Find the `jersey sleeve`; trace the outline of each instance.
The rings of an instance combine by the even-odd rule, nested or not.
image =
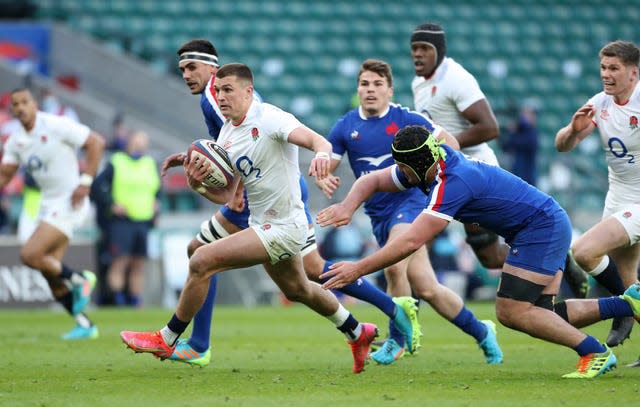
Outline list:
[[[343,133],[345,125],[345,118],[341,117],[333,126],[328,135],[327,139],[332,145],[332,158],[336,160],[341,160],[345,153],[347,148],[344,141]]]
[[[82,147],[85,143],[91,131],[89,127],[83,124],[74,121],[68,117],[56,116],[51,116],[50,119],[56,123],[51,128],[55,131],[60,139],[76,148]]]
[[[465,70],[461,70],[457,79],[449,83],[450,87],[451,97],[459,111],[462,112],[474,103],[478,101],[486,98],[474,76]]]
[[[0,161],[2,164],[15,165],[20,165],[19,157],[15,148],[15,142],[11,139],[15,139],[13,137],[9,136],[6,143],[2,149],[2,156]]]
[[[293,114],[284,111],[276,107],[269,113],[269,118],[267,123],[270,128],[268,132],[274,139],[286,142],[290,133],[297,128],[303,125]]]

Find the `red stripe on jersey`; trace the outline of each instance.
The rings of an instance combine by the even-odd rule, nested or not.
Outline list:
[[[446,175],[444,171],[446,167],[446,164],[444,160],[440,159],[437,164],[439,168],[436,176],[438,180],[434,189],[433,197],[435,197],[435,202],[433,202],[431,210],[438,211],[439,207],[443,200],[444,191],[446,180]]]
[[[214,73],[210,81],[209,91],[216,103],[216,105],[218,104],[217,97],[214,87],[214,83],[216,78]]]

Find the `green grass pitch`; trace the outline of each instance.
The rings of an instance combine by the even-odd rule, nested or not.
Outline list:
[[[123,345],[118,337],[119,330],[151,330],[161,328],[172,314],[172,310],[150,309],[132,310],[100,309],[89,312],[100,328],[100,338],[94,341],[64,342],[58,336],[72,327],[72,320],[63,312],[44,310],[0,310],[0,406],[333,406],[586,406],[637,405],[640,397],[640,368],[624,367],[640,355],[636,328],[631,340],[614,350],[620,363],[617,370],[593,380],[568,380],[560,377],[575,368],[577,357],[573,351],[532,338],[498,325],[498,336],[505,354],[504,364],[497,366],[488,366],[474,341],[438,316],[423,303],[419,314],[424,333],[421,350],[415,356],[407,356],[390,366],[369,365],[361,375],[351,374],[351,355],[343,337],[329,322],[302,306],[245,308],[220,306],[214,312],[212,363],[204,369],[167,361],[161,362],[147,354],[135,354]],[[388,324],[382,314],[369,305],[349,306],[358,319],[377,323],[383,336]],[[469,307],[482,319],[495,319],[493,303],[470,303]],[[610,322],[602,322],[586,330],[602,340],[606,337]]]

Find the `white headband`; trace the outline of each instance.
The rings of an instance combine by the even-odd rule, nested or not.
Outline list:
[[[195,61],[214,66],[219,67],[218,59],[216,55],[206,53],[191,51],[180,54],[179,58],[179,62],[186,61]]]

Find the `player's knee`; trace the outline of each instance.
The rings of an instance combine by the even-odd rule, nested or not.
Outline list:
[[[422,287],[417,290],[414,290],[414,294],[419,298],[431,304],[435,299],[439,293],[444,287],[439,284],[435,284],[426,287]]]
[[[503,325],[510,328],[515,328],[515,323],[517,316],[514,316],[512,307],[505,303],[505,301],[497,298],[495,307],[497,320]]]
[[[312,253],[310,253],[303,257],[303,266],[306,274],[308,278],[312,281],[319,281],[320,277],[323,272],[325,261],[319,254],[317,250]]]
[[[593,263],[593,251],[588,249],[585,245],[581,245],[579,241],[573,245],[569,254],[574,260],[578,265],[584,268],[583,265],[585,265]]]
[[[488,268],[499,268],[503,266],[504,260],[504,256],[501,252],[497,233],[482,229],[478,231],[467,231],[466,242],[471,246],[483,267]]]
[[[190,277],[198,279],[207,279],[211,276],[212,272],[212,267],[211,260],[206,258],[201,252],[196,250],[190,258],[189,261],[189,271]]]
[[[187,247],[187,250],[188,258],[191,258],[196,250],[197,249],[203,245],[198,239],[194,238],[190,242]]]
[[[26,246],[21,247],[19,254],[21,262],[25,265],[31,268],[36,269],[41,269],[39,262],[43,255],[40,251],[34,249],[30,246],[24,245]]]
[[[305,303],[309,295],[309,292],[304,285],[298,284],[289,284],[280,288],[288,301],[296,302]]]
[[[498,235],[491,231],[484,229],[480,229],[473,231],[467,231],[466,241],[472,248],[476,252],[485,248],[493,244],[498,241]]]

